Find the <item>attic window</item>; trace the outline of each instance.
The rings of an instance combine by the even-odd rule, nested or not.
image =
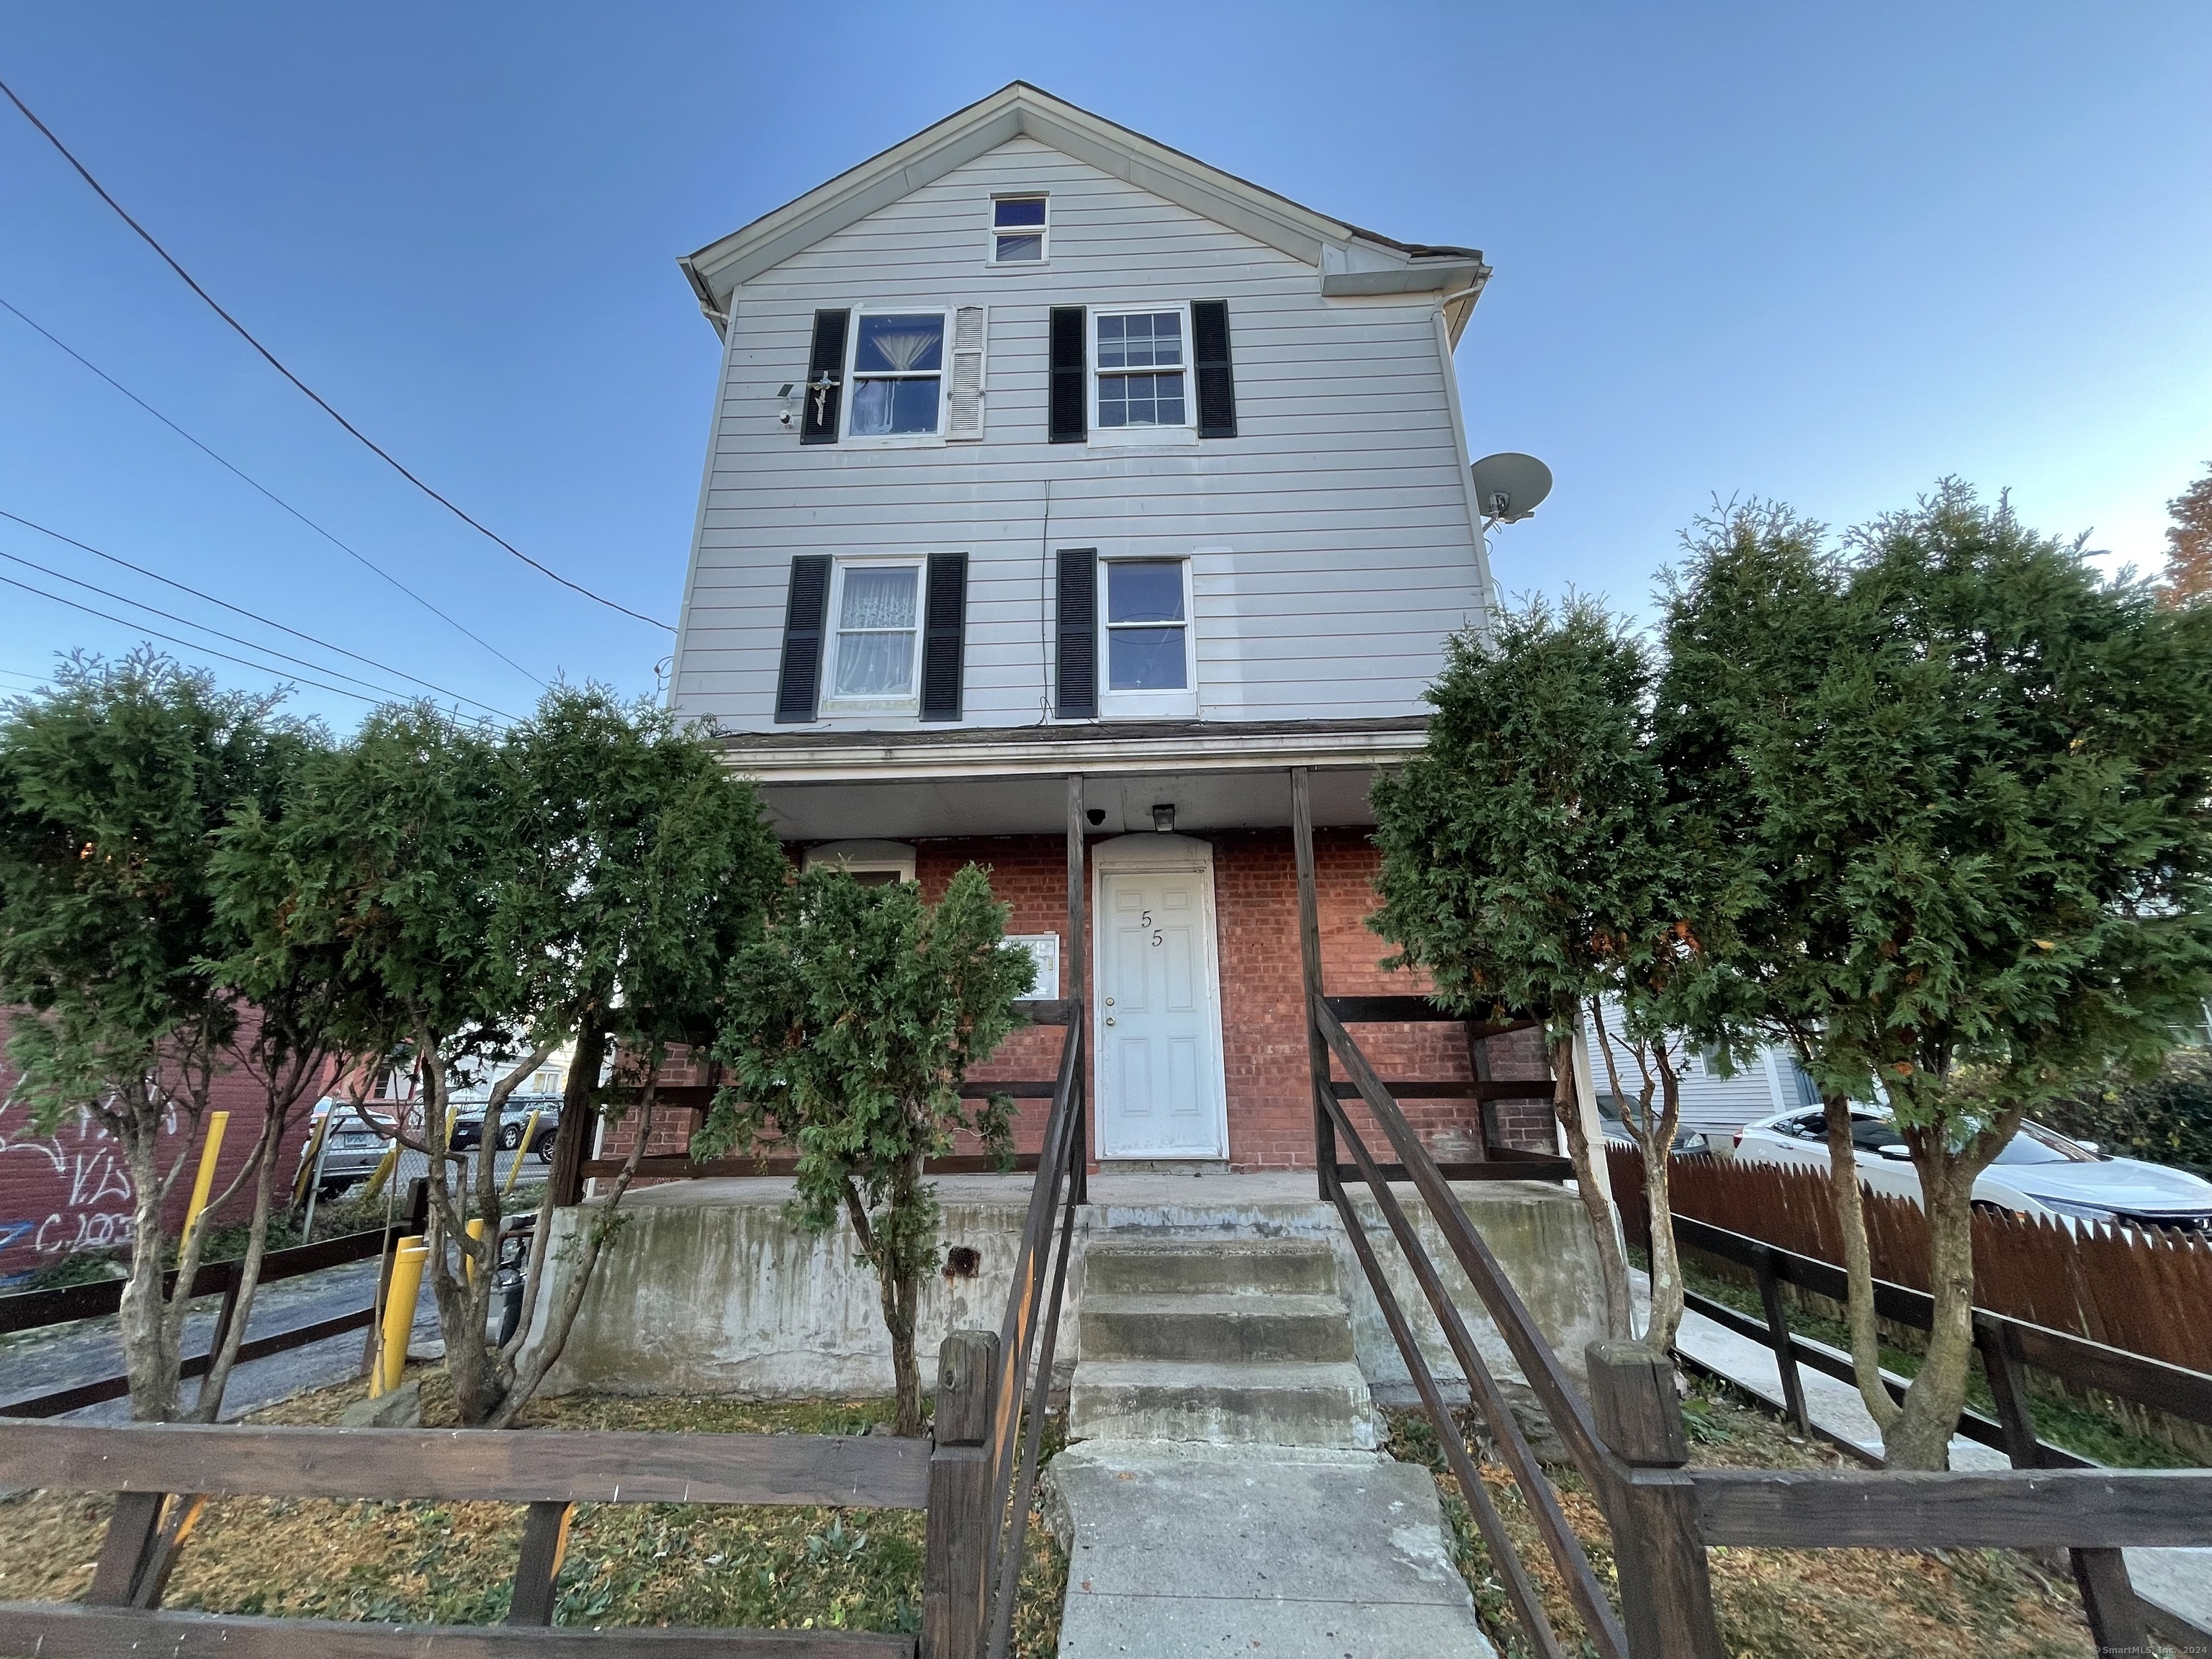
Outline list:
[[[993,237],[991,263],[1000,264],[1040,263],[1045,260],[1048,231],[1048,198],[1043,196],[997,198],[993,200]]]

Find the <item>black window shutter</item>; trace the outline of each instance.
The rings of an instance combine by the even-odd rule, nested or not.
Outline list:
[[[1097,558],[1096,549],[1063,550],[1058,551],[1056,717],[1063,719],[1094,719],[1097,714]]]
[[[846,347],[850,313],[845,310],[823,310],[815,313],[813,337],[805,398],[801,440],[804,444],[835,444],[838,440]]]
[[[962,719],[965,596],[968,556],[964,553],[931,554],[927,566],[927,590],[920,715],[923,721],[956,721]]]
[[[1079,442],[1087,440],[1087,383],[1086,310],[1083,307],[1052,307],[1049,315],[1050,388],[1049,394],[1049,438],[1053,442]]]
[[[787,612],[775,719],[778,723],[811,722],[816,718],[831,559],[829,556],[800,556],[793,557],[787,594]]]
[[[1191,302],[1193,360],[1197,386],[1198,435],[1202,439],[1232,438],[1237,435],[1235,392],[1226,301],[1199,301]]]

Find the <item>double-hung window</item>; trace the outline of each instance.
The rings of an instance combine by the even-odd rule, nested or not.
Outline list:
[[[1092,436],[1093,440],[1188,434],[1194,430],[1188,376],[1190,360],[1188,308],[1180,306],[1166,308],[1094,312]]]
[[[932,438],[940,433],[946,318],[942,311],[912,313],[857,313],[853,336],[848,436],[853,438]]]
[[[1043,263],[1048,258],[1048,198],[1042,196],[994,198],[992,202],[992,238],[990,264],[996,264]]]
[[[923,561],[917,557],[839,559],[830,598],[830,635],[824,713],[915,713],[919,706],[918,679]]]
[[[1109,559],[1101,562],[1104,672],[1100,688],[1102,714],[1171,716],[1195,714],[1189,618],[1188,559]]]

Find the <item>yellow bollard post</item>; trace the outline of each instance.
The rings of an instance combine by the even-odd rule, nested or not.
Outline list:
[[[522,1137],[518,1145],[517,1155],[501,1188],[502,1197],[512,1192],[525,1161],[532,1148],[535,1128],[542,1114],[542,1109],[533,1109],[528,1115]]]
[[[292,1188],[292,1204],[295,1208],[306,1195],[308,1185],[313,1176],[318,1158],[336,1117],[334,1110],[325,1114],[316,1124],[314,1130],[302,1150],[301,1159]]]
[[[398,1242],[384,1320],[376,1393],[380,1395],[398,1388],[402,1376],[428,1252],[427,1242],[419,1236],[402,1238]]]
[[[477,1217],[469,1220],[466,1225],[467,1237],[472,1244],[480,1242],[483,1237],[484,1218]],[[462,1256],[466,1280],[472,1284],[477,1264],[473,1251],[465,1249]]]
[[[185,1233],[188,1236],[207,1206],[210,1197],[221,1149],[229,1115],[228,1111],[216,1111],[210,1115],[195,1183],[185,1222]]]
[[[363,1206],[374,1203],[382,1193],[394,1170],[400,1149],[398,1143],[395,1140],[389,1145],[373,1172],[359,1200]]]

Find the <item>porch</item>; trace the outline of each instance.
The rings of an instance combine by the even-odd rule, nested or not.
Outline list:
[[[1377,902],[1370,791],[1376,777],[1420,746],[1424,722],[1395,719],[1287,724],[1186,722],[1138,726],[749,734],[728,739],[729,763],[750,776],[794,860],[839,862],[870,879],[912,878],[933,901],[963,865],[981,864],[1011,913],[1007,933],[1036,951],[1041,967],[1032,1020],[969,1079],[974,1091],[1012,1094],[1021,1169],[1034,1168],[1068,1019],[1083,1019],[1085,1114],[1079,1138],[1088,1169],[1166,1160],[1244,1171],[1314,1167],[1317,1144],[1311,1075],[1328,1061],[1310,1040],[1306,998],[1323,984],[1395,1092],[1433,1157],[1469,1179],[1534,1171],[1470,1169],[1501,1153],[1556,1153],[1549,1063],[1537,1033],[1525,1024],[1480,1028],[1438,1016],[1416,975],[1382,971],[1389,945],[1364,925]],[[753,1173],[751,1159],[699,1170],[683,1154],[715,1079],[702,1071],[664,1078],[659,1121],[645,1178]],[[618,1127],[578,1176],[611,1176],[632,1144]],[[1340,1066],[1332,1085],[1356,1115],[1364,1109]],[[981,1168],[965,1144],[939,1174]]]

